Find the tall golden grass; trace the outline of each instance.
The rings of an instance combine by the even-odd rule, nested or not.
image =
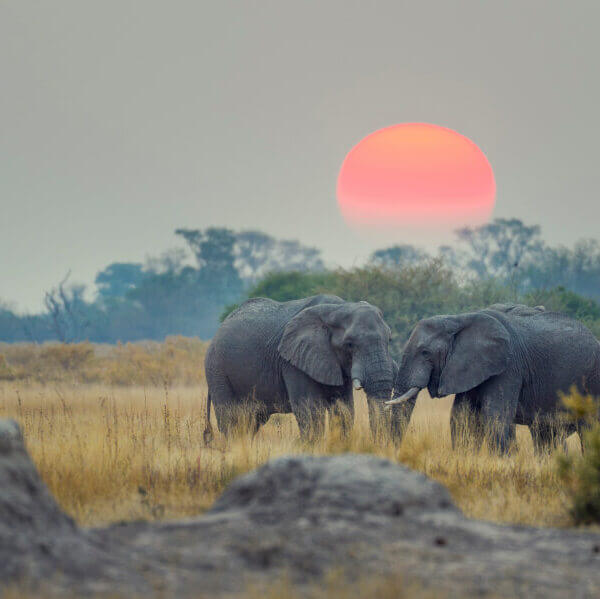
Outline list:
[[[450,447],[449,414],[452,398],[433,400],[422,392],[406,436],[400,448],[383,439],[371,439],[365,397],[357,393],[355,425],[350,435],[344,438],[336,428],[331,426],[323,440],[309,446],[301,441],[292,415],[274,415],[255,437],[242,434],[228,440],[218,435],[208,448],[201,439],[205,421],[206,382],[202,379],[195,385],[173,385],[163,376],[162,384],[129,386],[64,381],[59,378],[45,384],[29,380],[0,381],[0,418],[15,418],[23,427],[26,443],[43,479],[64,509],[84,525],[99,525],[122,520],[175,518],[197,514],[207,509],[232,478],[254,468],[272,457],[293,453],[329,454],[347,451],[371,453],[401,462],[447,485],[455,500],[467,515],[495,521],[543,525],[561,525],[569,523],[564,489],[556,473],[554,455],[535,456],[528,430],[519,426],[517,449],[505,457],[489,452],[485,445],[479,450],[469,445],[468,438],[458,450]]]
[[[121,386],[143,385],[158,386],[178,384],[183,385],[195,385],[204,381],[204,358],[208,343],[198,339],[179,336],[168,337],[163,343],[149,341],[112,345],[93,344],[86,342],[72,344],[46,343],[41,345],[31,344],[10,344],[0,343],[0,381],[18,381],[47,383],[92,383]]]

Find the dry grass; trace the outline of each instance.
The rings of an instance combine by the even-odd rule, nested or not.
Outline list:
[[[204,358],[208,343],[195,338],[175,336],[167,338],[163,343],[149,341],[112,345],[93,344],[86,342],[72,344],[50,343],[39,345],[27,343],[17,344],[0,343],[0,381],[17,381],[47,383],[92,383],[121,386],[141,385],[158,386],[178,384],[193,385],[202,383],[204,379]]]
[[[566,495],[556,473],[555,456],[535,456],[528,430],[518,427],[518,449],[506,458],[470,448],[451,450],[448,419],[451,399],[433,400],[422,393],[405,440],[399,449],[386,442],[374,443],[370,436],[364,395],[358,394],[355,427],[350,437],[343,440],[336,430],[330,430],[323,441],[311,446],[301,443],[293,416],[274,416],[254,439],[243,435],[227,441],[218,435],[210,448],[202,445],[205,412],[206,385],[133,387],[66,383],[43,384],[19,381],[0,382],[0,418],[13,417],[22,424],[28,448],[44,480],[65,510],[83,525],[98,525],[121,520],[177,518],[197,514],[206,509],[234,476],[249,470],[277,455],[304,452],[322,454],[348,451],[373,453],[401,462],[442,482],[449,488],[455,500],[467,515],[496,521],[546,525],[567,525]]]

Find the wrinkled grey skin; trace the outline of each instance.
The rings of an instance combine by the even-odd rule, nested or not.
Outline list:
[[[561,314],[548,312],[541,306],[534,308],[520,305],[496,304],[480,312],[427,318],[417,324],[404,348],[402,360],[395,381],[394,398],[400,397],[413,387],[427,388],[432,398],[456,394],[451,416],[451,432],[454,446],[458,436],[459,414],[466,407],[476,416],[471,421],[471,433],[480,440],[483,426],[493,423],[492,440],[500,451],[506,451],[514,437],[514,423],[531,426],[536,449],[540,451],[578,428],[576,424],[569,425],[555,418],[561,407],[558,391],[567,392],[573,384],[582,392],[600,396],[600,344],[588,329],[579,322]],[[390,408],[403,410],[405,414],[410,414],[416,401],[415,397]]]
[[[241,418],[248,418],[248,410],[240,410],[248,399],[252,400],[252,416],[248,426],[255,432],[274,413],[294,413],[303,437],[319,437],[323,432],[326,410],[337,412],[345,431],[351,426],[354,414],[353,381],[364,388],[372,411],[382,410],[384,401],[390,398],[393,384],[394,368],[389,352],[390,329],[384,321],[380,310],[366,302],[351,303],[331,295],[319,295],[285,303],[263,298],[250,299],[226,318],[213,339],[206,355],[205,364],[208,386],[207,415],[213,402],[220,431],[226,434],[239,425]],[[204,438],[209,439],[211,435],[209,416]],[[338,401],[346,408],[338,410],[335,406]]]

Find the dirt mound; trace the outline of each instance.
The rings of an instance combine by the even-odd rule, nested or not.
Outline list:
[[[393,517],[413,511],[420,513],[441,510],[459,511],[453,505],[449,494],[443,486],[414,471],[386,460],[363,455],[345,455],[326,458],[307,456],[285,457],[271,462],[251,473],[234,481],[224,492],[209,512],[218,513],[235,510],[245,510],[255,521],[278,522],[310,515],[324,520],[376,516]]]
[[[110,591],[114,585],[121,585],[123,589],[147,589],[145,581],[131,573],[124,578],[120,572],[120,560],[122,552],[111,552],[93,532],[80,530],[71,518],[64,514],[42,481],[24,446],[22,435],[16,422],[9,420],[0,421],[0,580],[4,583],[21,585],[35,589],[41,584],[49,590],[67,588],[82,583],[88,589],[98,591]]]
[[[220,595],[244,590],[249,581],[260,586],[286,574],[296,584],[318,583],[321,576],[335,568],[349,579],[399,574],[405,579],[458,596],[479,595],[549,597],[594,597],[600,595],[600,535],[568,531],[501,526],[467,519],[452,503],[446,490],[440,485],[404,467],[375,457],[356,455],[329,457],[294,456],[277,459],[233,482],[206,515],[193,520],[161,524],[133,523],[94,530],[80,530],[61,510],[45,488],[27,454],[17,425],[13,422],[0,422],[0,579],[6,584],[26,584],[44,593],[57,595],[103,593],[181,596]]]

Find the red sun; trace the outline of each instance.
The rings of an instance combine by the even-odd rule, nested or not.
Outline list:
[[[468,138],[450,129],[426,123],[405,123],[384,128],[367,136],[351,149],[341,167],[337,185],[337,198],[342,213],[348,223],[355,225],[390,226],[408,225],[442,227],[480,224],[488,220],[494,207],[496,187],[492,168],[482,151]]]

